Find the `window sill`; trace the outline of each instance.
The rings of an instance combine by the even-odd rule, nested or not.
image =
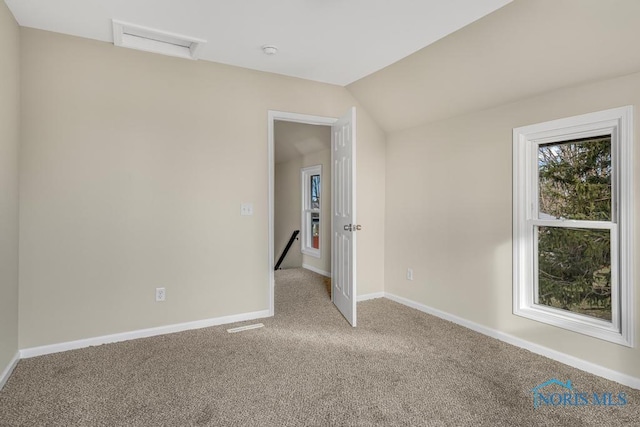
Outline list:
[[[513,312],[516,315],[578,333],[592,337],[628,347],[634,347],[630,339],[622,334],[614,324],[604,321],[557,309],[535,305],[531,307],[516,307]]]

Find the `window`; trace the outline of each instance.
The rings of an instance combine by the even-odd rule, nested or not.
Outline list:
[[[514,222],[513,229],[514,275],[514,314],[627,346],[633,347],[632,224],[633,220],[632,179],[632,107],[624,107],[513,129],[514,166]]]
[[[319,258],[321,254],[320,249],[321,205],[321,183],[322,169],[320,164],[302,169],[302,243],[302,253]]]

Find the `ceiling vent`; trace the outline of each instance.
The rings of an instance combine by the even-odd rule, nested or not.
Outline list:
[[[149,28],[120,21],[113,20],[113,31],[114,45],[150,52],[196,60],[199,48],[207,41],[204,40],[172,33]]]

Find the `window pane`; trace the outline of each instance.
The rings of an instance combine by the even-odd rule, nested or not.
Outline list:
[[[609,230],[582,229],[574,229],[551,227],[538,227],[538,304],[549,306],[589,316],[611,321],[611,250]]]
[[[319,213],[311,213],[311,223],[312,247],[316,249],[319,249],[319,244],[320,234],[319,236],[320,228],[320,222]]]
[[[311,199],[310,204],[311,209],[320,209],[320,175],[311,175],[310,190],[311,188],[310,195]]]
[[[602,136],[540,145],[538,151],[539,199],[539,219],[560,218],[582,220],[611,221],[611,179],[611,135]]]

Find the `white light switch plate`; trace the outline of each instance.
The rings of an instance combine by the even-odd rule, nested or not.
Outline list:
[[[242,203],[241,206],[241,214],[242,216],[246,216],[253,215],[253,204],[251,203]]]

